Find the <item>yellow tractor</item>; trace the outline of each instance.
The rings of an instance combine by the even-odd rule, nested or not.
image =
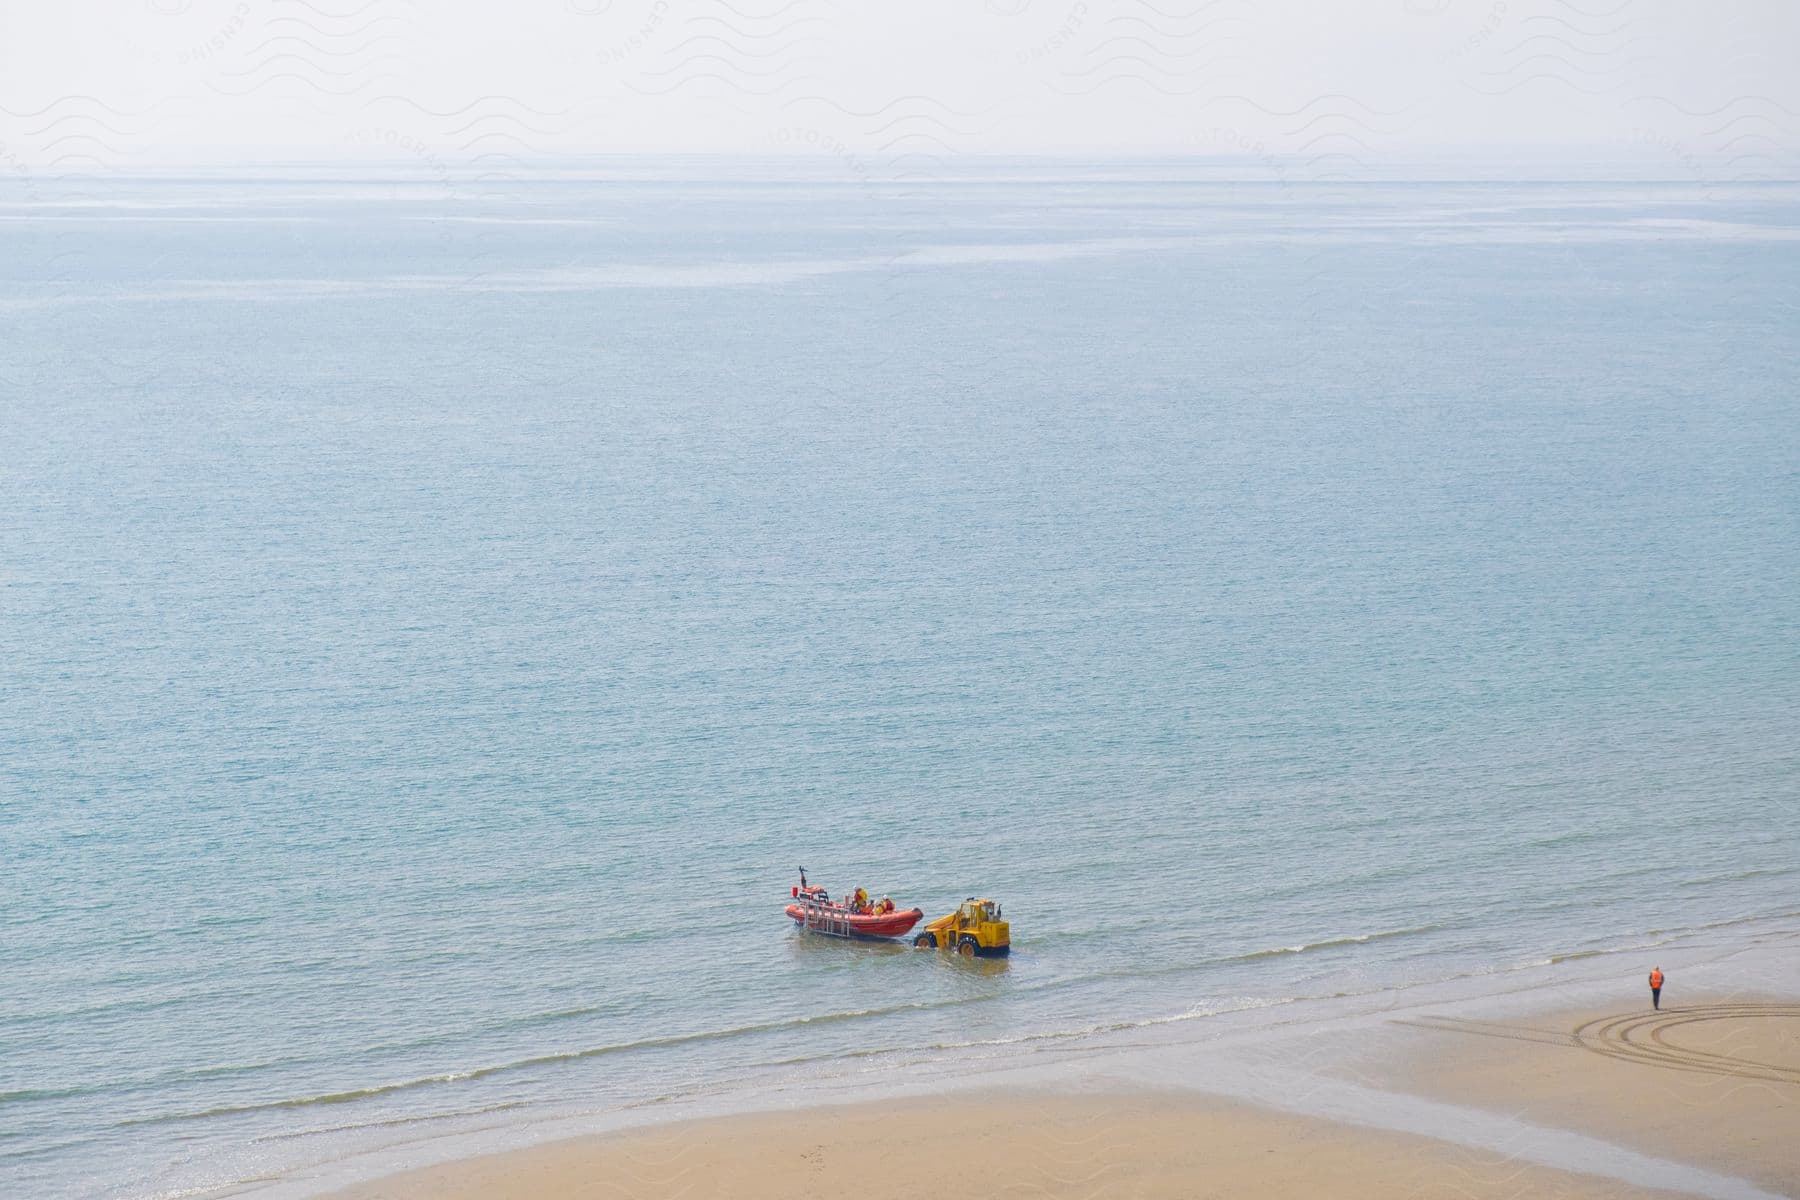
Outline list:
[[[949,948],[966,958],[1008,955],[1010,950],[1010,926],[1002,917],[1001,906],[991,899],[971,897],[950,914],[929,923],[913,940],[917,948]]]

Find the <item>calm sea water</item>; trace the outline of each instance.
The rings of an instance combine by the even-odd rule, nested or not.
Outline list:
[[[166,1194],[317,1158],[330,1137],[454,1113],[501,1121],[726,1087],[801,1060],[853,1069],[873,1052],[1033,1038],[1505,969],[1796,908],[1800,847],[1800,186],[1227,184],[1132,170],[1008,167],[940,183],[758,182],[741,168],[657,178],[114,181],[70,198],[10,183],[0,213],[0,1193],[36,1197]],[[835,891],[861,884],[937,914],[973,892],[1001,898],[1016,930],[1011,962],[978,964],[796,936],[779,915],[798,863]]]

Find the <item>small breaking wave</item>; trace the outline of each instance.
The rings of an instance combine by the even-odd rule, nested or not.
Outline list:
[[[997,1046],[1077,1039],[1189,1021],[1279,1006],[1295,1002],[1299,997],[1284,996],[1280,997],[1237,997],[1224,1004],[1201,1004],[1179,1013],[1095,1024],[1071,1029],[1037,1031],[1014,1036],[962,1041],[932,1043],[927,1049],[942,1051],[987,1046]]]
[[[113,1127],[156,1125],[261,1112],[338,1105],[442,1084],[484,1079],[504,1073],[553,1064],[580,1061],[613,1054],[730,1039],[780,1031],[978,1002],[986,997],[972,996],[948,1001],[920,1002],[802,1016],[724,1029],[675,1034],[527,1056],[519,1059],[461,1070],[448,1071],[382,1084],[309,1095],[156,1114],[119,1121]]]
[[[1420,926],[1377,931],[1358,935],[1348,935],[1254,951],[1221,959],[1216,962],[1242,962],[1303,953],[1323,949],[1365,944],[1370,942],[1418,935],[1443,929],[1442,925],[1433,924]]]
[[[0,1091],[0,1105],[20,1101],[64,1098],[83,1094],[97,1089],[91,1087],[77,1085],[67,1087],[27,1088],[5,1091]]]
[[[1748,869],[1708,876],[1692,878],[1680,881],[1674,885],[1680,888],[1700,888],[1723,883],[1736,883],[1761,878],[1778,877],[1792,874],[1800,868],[1788,866]]]
[[[264,1134],[251,1139],[255,1143],[278,1142],[355,1130],[364,1130],[418,1124],[422,1118],[409,1115],[380,1120],[347,1123]],[[489,1105],[431,1114],[430,1121],[445,1121],[525,1108],[529,1106],[527,1101],[513,1100]]]

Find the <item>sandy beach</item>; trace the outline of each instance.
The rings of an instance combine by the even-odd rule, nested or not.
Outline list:
[[[1691,997],[1658,1013],[1629,1007],[1472,1015],[1464,1004],[1378,1015],[1197,1046],[1120,1048],[1092,1059],[1055,1089],[1034,1084],[728,1116],[574,1139],[413,1170],[337,1193],[340,1200],[501,1200],[853,1194],[865,1200],[929,1196],[1368,1197],[1457,1195],[1471,1197],[1800,1196],[1800,1004],[1770,997]]]
[[[1643,1151],[1741,1176],[1782,1194],[1800,1192],[1800,1004],[1771,999],[1723,996],[1697,997],[1653,1011],[1575,1011],[1497,1020],[1423,1017],[1408,1024],[1411,1037],[1378,1076],[1413,1091],[1459,1104],[1508,1112],[1539,1125],[1572,1129]]]
[[[1004,1093],[694,1122],[623,1135],[576,1140],[413,1172],[339,1194],[342,1200],[523,1200],[730,1196],[753,1200],[848,1194],[867,1200],[960,1196],[1075,1197],[1329,1196],[1360,1200],[1405,1195],[1621,1197],[1651,1194],[1617,1181],[1472,1156],[1442,1142],[1190,1097],[1147,1094],[1078,1098]]]

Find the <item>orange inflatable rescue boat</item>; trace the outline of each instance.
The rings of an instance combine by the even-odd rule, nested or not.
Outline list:
[[[785,913],[803,931],[846,938],[881,939],[905,936],[924,915],[921,909],[900,910],[888,899],[871,904],[866,892],[859,888],[847,901],[832,901],[824,888],[809,884],[801,867],[801,884],[790,889],[792,902],[784,908]]]

